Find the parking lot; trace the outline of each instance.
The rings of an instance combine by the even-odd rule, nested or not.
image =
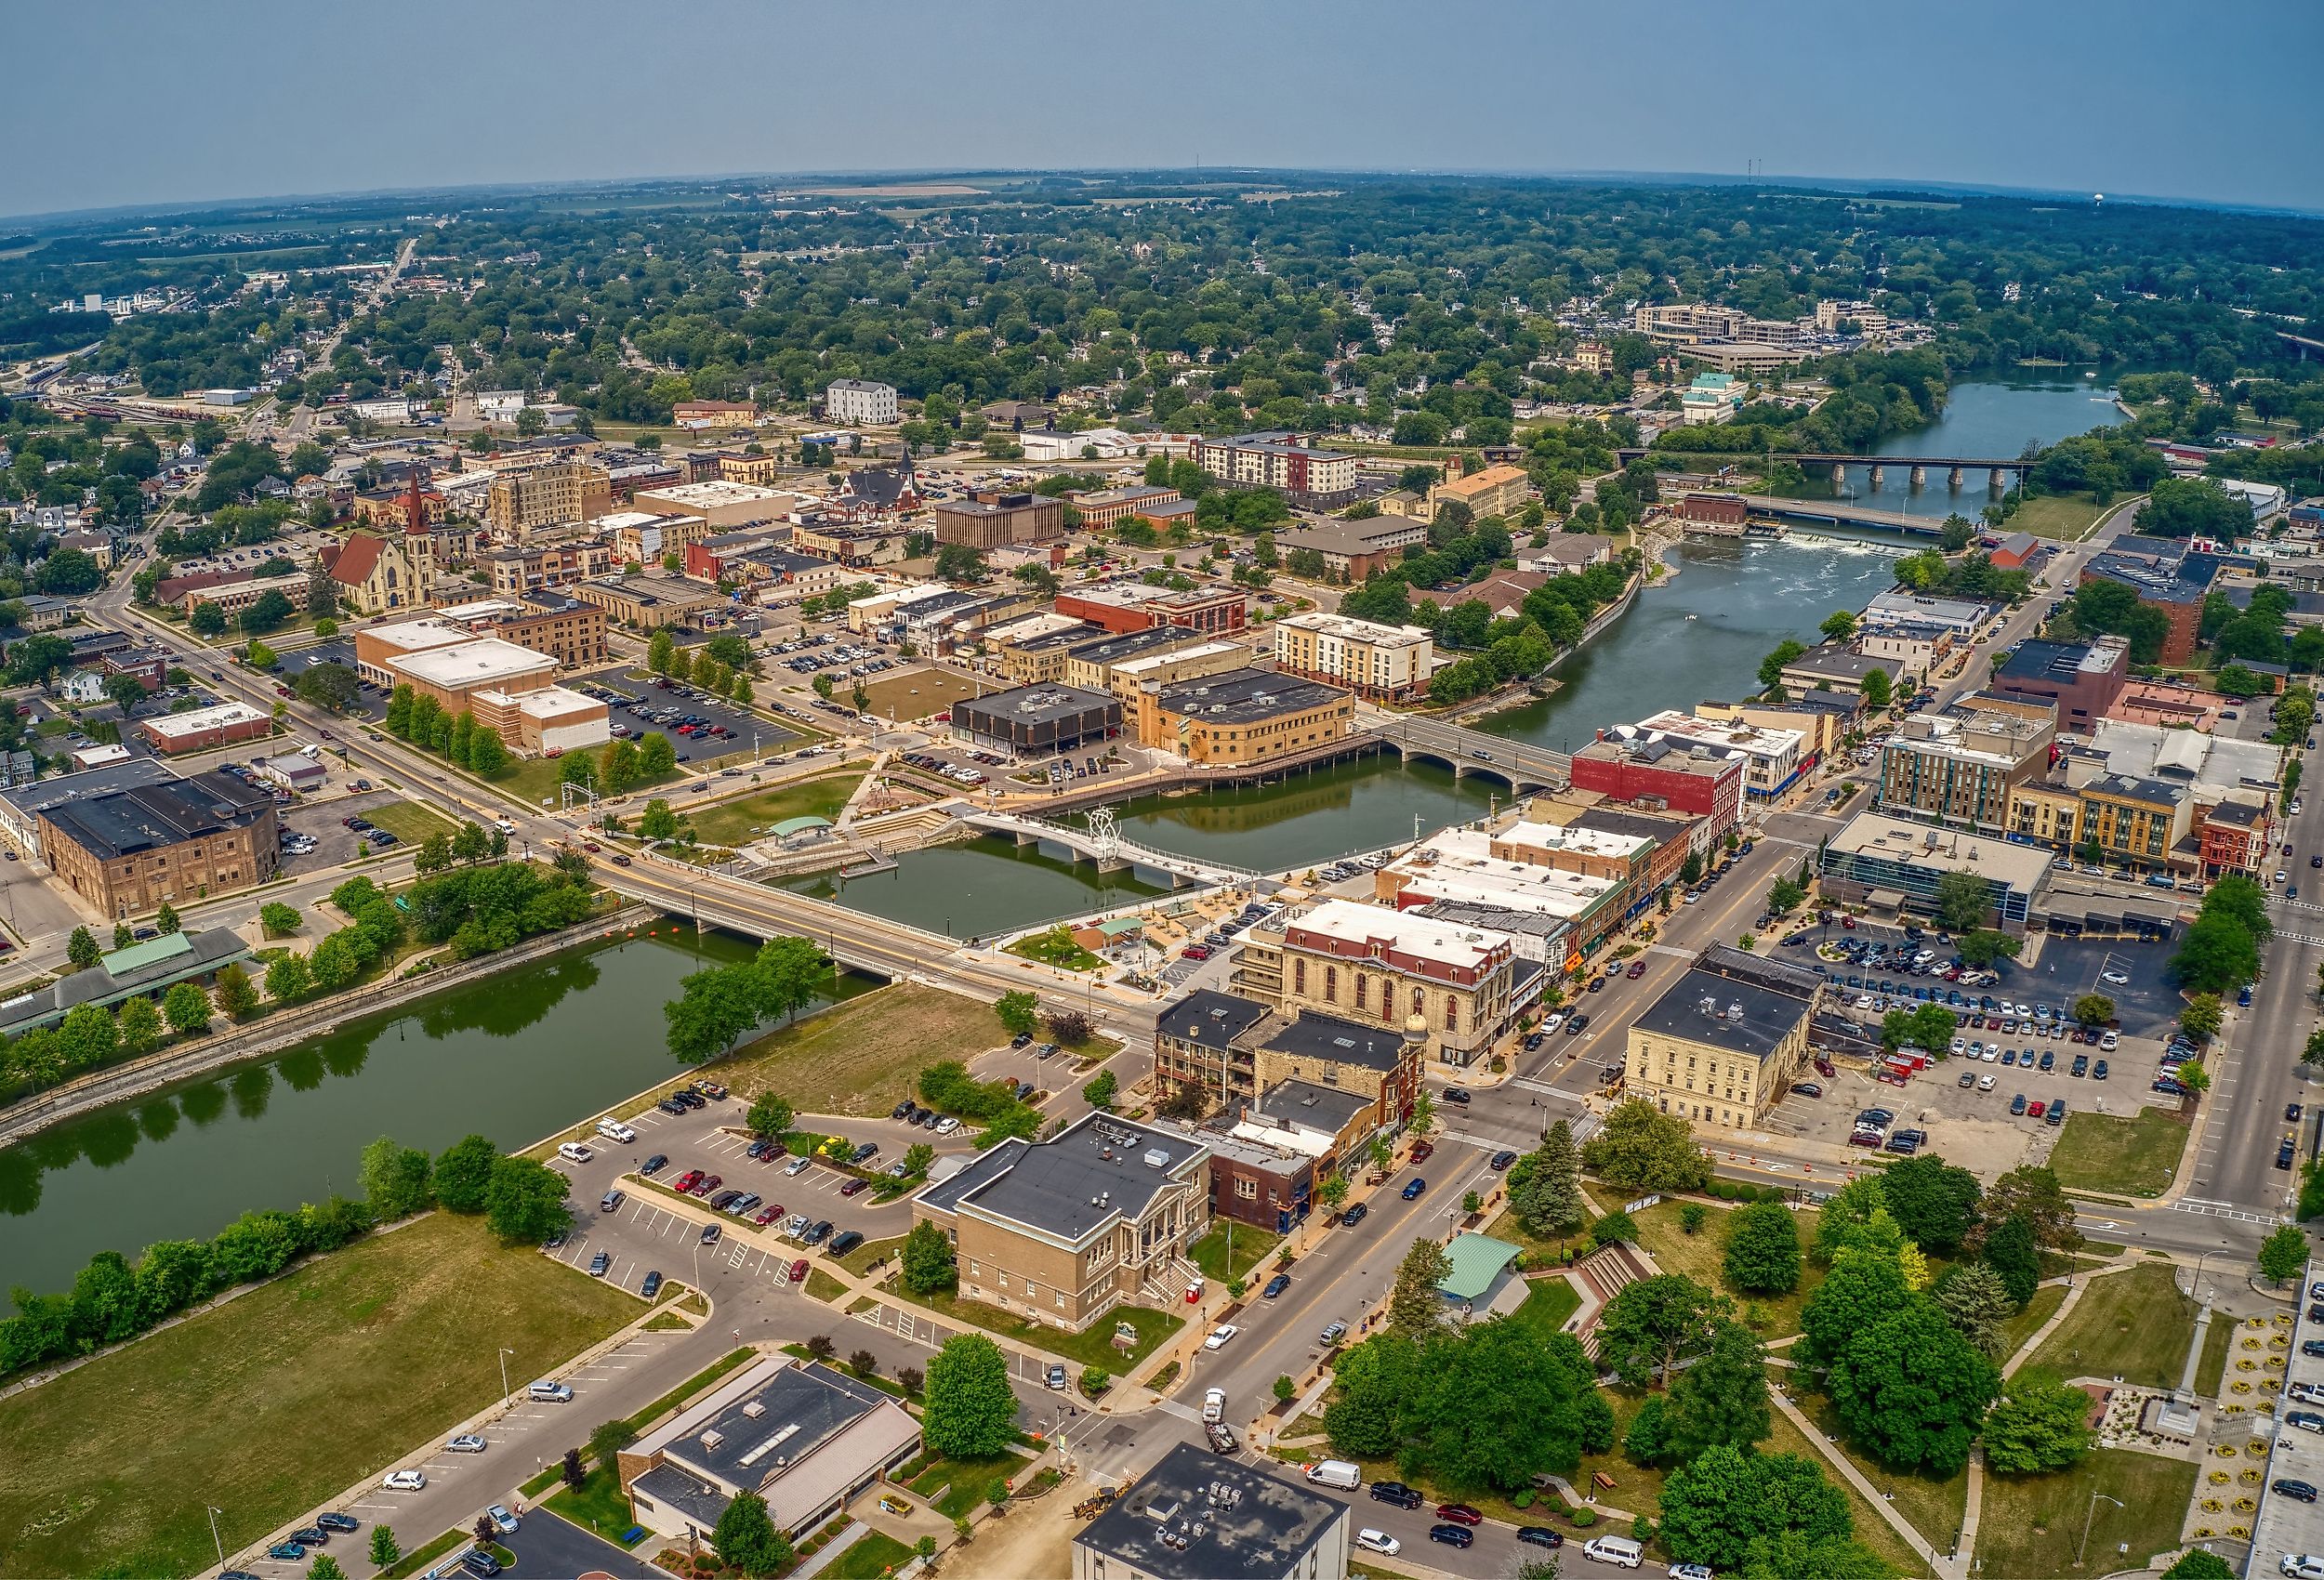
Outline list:
[[[287,834],[313,841],[313,849],[294,853],[286,847],[282,864],[283,872],[295,876],[336,866],[381,849],[393,849],[400,836],[384,841],[369,838],[366,831],[350,830],[342,821],[350,817],[363,817],[383,808],[403,808],[406,799],[398,794],[377,789],[297,804],[283,810],[279,822]]]
[[[650,734],[662,734],[670,741],[680,763],[781,751],[805,738],[799,733],[688,685],[629,678],[623,668],[616,666],[565,679],[566,686],[607,702],[617,738],[640,739]],[[697,730],[728,733],[682,733],[689,718],[702,721]]]
[[[2084,994],[2102,994],[2114,1002],[2124,1038],[2166,1038],[2185,1004],[2162,977],[2171,951],[2164,945],[2132,941],[2048,936],[2040,941],[2036,960],[2015,973],[2021,988],[2066,1007]],[[2106,973],[2127,978],[2127,981],[2106,981]]]

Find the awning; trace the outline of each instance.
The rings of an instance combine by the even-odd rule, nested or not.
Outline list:
[[[1874,889],[1868,896],[1867,902],[1871,907],[1901,911],[1907,899],[1901,891],[1890,889]]]

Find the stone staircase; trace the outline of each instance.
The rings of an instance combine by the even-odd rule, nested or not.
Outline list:
[[[1572,1268],[1586,1291],[1586,1317],[1578,1336],[1586,1354],[1594,1362],[1600,1354],[1596,1325],[1605,1305],[1622,1288],[1654,1273],[1656,1269],[1643,1255],[1628,1245],[1616,1244],[1601,1249]]]
[[[1153,1265],[1142,1285],[1141,1296],[1149,1302],[1166,1310],[1183,1301],[1186,1291],[1194,1280],[1202,1276],[1198,1268],[1182,1256],[1173,1256]]]

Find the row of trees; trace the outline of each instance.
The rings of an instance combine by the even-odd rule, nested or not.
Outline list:
[[[384,721],[385,730],[396,738],[437,754],[484,777],[491,777],[506,770],[512,760],[497,732],[489,727],[479,727],[472,714],[465,710],[453,716],[433,694],[417,693],[408,683],[399,683],[392,690]]]
[[[833,968],[820,948],[805,938],[781,935],[767,940],[751,959],[692,973],[681,981],[680,997],[664,1004],[668,1051],[682,1063],[699,1064],[725,1054],[741,1036],[771,1020],[792,1017],[824,992]]]
[[[2252,982],[2259,975],[2259,946],[2272,935],[2272,924],[2265,911],[2266,896],[2255,881],[2240,876],[2228,876],[2214,882],[2202,898],[2197,918],[2187,928],[2170,965],[2171,973],[2183,988],[2198,994],[2223,994]]]

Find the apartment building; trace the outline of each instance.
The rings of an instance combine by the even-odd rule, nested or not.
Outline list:
[[[592,460],[575,456],[504,471],[495,476],[487,489],[483,512],[484,525],[502,537],[521,541],[544,529],[594,520],[611,510],[613,487],[606,468]]]
[[[1091,1112],[1049,1141],[1005,1140],[945,1179],[925,1186],[912,1198],[913,1221],[934,1223],[955,1247],[960,1293],[1039,1323],[1082,1332],[1121,1302],[1173,1307],[1195,1271],[1185,1252],[1208,1229],[1208,1146],[1187,1135]]]
[[[1432,517],[1447,503],[1459,503],[1468,507],[1475,518],[1489,516],[1512,517],[1535,494],[1528,474],[1522,467],[1507,465],[1488,466],[1471,475],[1459,475],[1457,457],[1447,462],[1452,473],[1431,488],[1429,497]]]
[[[1750,798],[1771,802],[1796,783],[1814,758],[1801,730],[1740,721],[1723,721],[1667,709],[1639,721],[1637,728],[1646,735],[1657,735],[1673,742],[1742,755],[1746,764],[1745,789]]]
[[[1199,1086],[1216,1106],[1253,1102],[1271,1090],[1294,1082],[1359,1097],[1367,1102],[1367,1133],[1403,1123],[1422,1087],[1423,1041],[1377,1019],[1359,1020],[1304,1008],[1284,1014],[1255,999],[1199,989],[1165,1007],[1156,1018],[1155,1070],[1157,1079],[1172,1086]]]
[[[825,395],[825,417],[831,422],[855,425],[886,426],[898,422],[899,406],[897,390],[891,385],[869,380],[844,377],[828,384]]]
[[[1211,475],[1235,485],[1268,487],[1285,494],[1292,503],[1311,509],[1332,510],[1354,502],[1358,462],[1352,454],[1314,449],[1301,436],[1280,431],[1254,433],[1221,440],[1201,439],[1195,442],[1193,459]]]
[[[2056,734],[2054,707],[2040,699],[1972,693],[1938,714],[1915,716],[1901,722],[1882,750],[1878,806],[1889,815],[1958,823],[1999,833],[2008,824],[2010,789],[2045,770]]]
[[[1396,626],[1313,611],[1274,623],[1274,655],[1279,671],[1344,686],[1370,700],[1404,701],[1425,691],[1434,666],[1433,637],[1420,626]]]
[[[568,586],[583,580],[610,574],[618,565],[613,546],[590,531],[571,529],[561,532],[538,533],[523,544],[493,549],[481,557],[479,562],[488,575],[490,590],[497,597],[517,597],[543,589]]]
[[[1309,1010],[1410,1030],[1440,1063],[1466,1066],[1490,1051],[1521,1009],[1513,940],[1490,928],[1460,927],[1414,914],[1334,900],[1248,930],[1230,981],[1236,991],[1289,1014]]]
[[[2106,860],[2140,874],[2169,870],[2177,855],[2180,863],[2192,871],[2195,850],[2178,851],[2192,829],[2194,800],[2187,786],[2109,772],[2093,779],[2079,788],[2081,808],[2076,843],[2080,848],[2094,844],[2106,852]]]
[[[1258,763],[1321,748],[1345,739],[1354,729],[1353,695],[1327,684],[1240,667],[1169,683],[1150,683],[1140,688],[1128,714],[1140,744],[1178,753],[1195,764],[1221,765]]]
[[[637,509],[610,512],[595,524],[617,563],[658,567],[668,554],[683,555],[687,548],[706,540],[714,531],[702,517],[653,510]]]
[[[1632,1023],[1627,1033],[1624,1064],[1626,1091],[1695,1125],[1734,1130],[1757,1128],[1790,1085],[1809,1065],[1808,1034],[1822,981],[1818,974],[1721,945],[1712,945]]]
[[[2156,610],[2164,615],[2169,625],[2157,658],[2164,665],[2182,665],[2191,660],[2199,645],[2202,608],[2222,567],[2219,556],[2175,546],[2145,551],[2117,548],[2094,555],[2080,570],[2077,586],[2110,581],[2131,587],[2141,606]]]
[[[1404,548],[1427,541],[1427,520],[1424,504],[1412,496],[1422,511],[1417,516],[1386,509],[1393,495],[1383,499],[1383,515],[1357,520],[1325,519],[1304,521],[1279,530],[1275,534],[1279,552],[1287,557],[1296,552],[1312,552],[1320,558],[1326,573],[1357,584],[1402,560]]]

